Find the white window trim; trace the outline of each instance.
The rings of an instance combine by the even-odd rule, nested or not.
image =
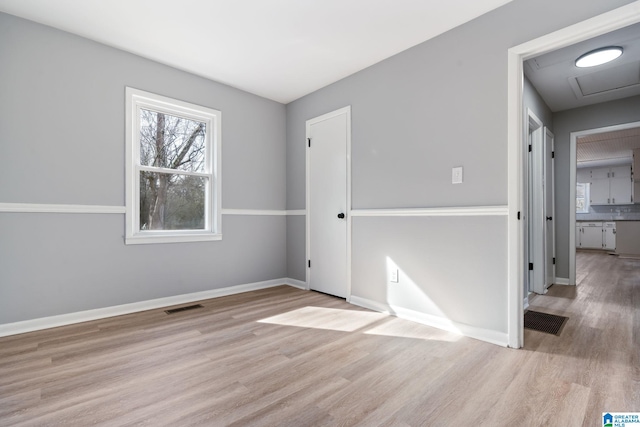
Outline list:
[[[126,222],[125,244],[134,244],[171,243],[222,240],[221,226],[222,222],[221,195],[221,111],[181,101],[132,88],[126,87],[126,197]],[[183,174],[192,174],[210,177],[205,213],[205,228],[201,230],[150,230],[140,231],[139,222],[139,171],[146,168],[139,163],[139,128],[140,108],[150,109],[199,121],[205,123],[206,127],[205,141],[207,154],[206,163],[207,172],[205,174],[185,172]]]

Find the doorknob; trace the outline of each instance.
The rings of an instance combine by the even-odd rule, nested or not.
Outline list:
[[[547,222],[548,221],[551,221],[553,219],[551,218],[553,217],[550,216],[546,217]]]
[[[336,216],[340,219],[344,219],[345,218],[345,214],[344,213],[340,213]]]

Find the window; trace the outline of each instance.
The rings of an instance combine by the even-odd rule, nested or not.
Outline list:
[[[590,183],[576,183],[576,213],[589,213]]]
[[[221,239],[220,190],[220,173],[221,115],[219,111],[126,87],[126,150],[127,155],[126,210],[126,244],[185,242]]]

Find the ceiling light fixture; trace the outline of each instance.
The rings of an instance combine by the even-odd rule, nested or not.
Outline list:
[[[575,61],[575,65],[580,68],[591,67],[604,64],[614,60],[623,54],[623,47],[614,46],[610,46],[593,50],[582,55]]]

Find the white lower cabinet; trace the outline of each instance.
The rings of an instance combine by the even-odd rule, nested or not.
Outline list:
[[[616,244],[616,227],[615,222],[578,222],[576,226],[576,248],[597,249],[602,249],[615,250]]]
[[[591,248],[602,249],[602,243],[603,239],[602,234],[602,222],[595,222],[593,223],[583,223],[582,226],[581,244],[580,248]]]
[[[603,249],[614,250],[616,249],[616,222],[607,222],[603,224]]]

